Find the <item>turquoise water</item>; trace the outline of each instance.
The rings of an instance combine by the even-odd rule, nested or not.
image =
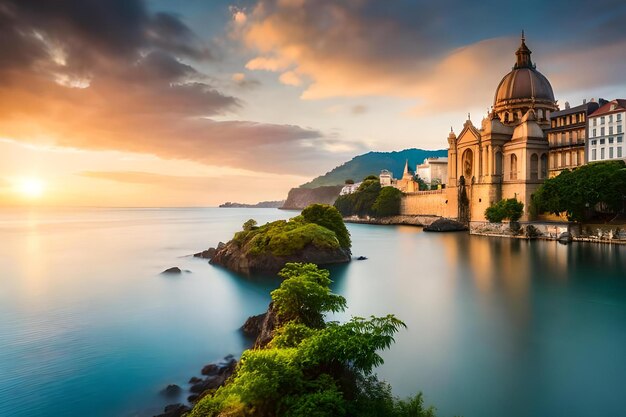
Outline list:
[[[295,214],[271,209],[102,209],[55,211],[20,211],[0,210],[0,416],[150,416],[172,401],[158,394],[169,383],[182,385],[204,365],[229,353],[239,354],[247,345],[237,329],[248,316],[264,311],[277,280],[247,280],[188,255],[227,239],[251,216],[262,223]],[[394,313],[407,323],[377,373],[393,384],[395,393],[402,396],[421,390],[442,416],[488,417],[493,416],[626,416],[626,247],[585,244],[561,245],[554,242],[535,242],[477,237],[460,234],[426,234],[418,228],[350,225],[356,255],[365,255],[370,259],[333,268],[334,289],[346,297],[351,310],[340,316]],[[158,273],[174,265],[192,271],[180,276],[163,276]]]

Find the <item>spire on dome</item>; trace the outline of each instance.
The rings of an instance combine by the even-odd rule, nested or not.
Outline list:
[[[528,48],[525,43],[525,35],[523,29],[522,31],[521,40],[521,44],[516,53],[517,59],[515,64],[514,69],[525,68],[535,68],[531,60],[530,56],[532,52]]]
[[[404,170],[404,174],[405,174],[409,173],[408,160],[407,158],[406,161]]]

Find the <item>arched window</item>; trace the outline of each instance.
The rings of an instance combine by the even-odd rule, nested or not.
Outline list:
[[[498,151],[495,154],[495,175],[502,175],[503,171],[503,157],[502,152]]]
[[[470,181],[473,175],[473,163],[474,161],[472,149],[468,149],[463,152],[461,171],[462,175],[464,176],[466,181]]]
[[[538,178],[538,158],[537,154],[532,153],[530,160],[530,179],[533,180],[537,180]]]
[[[513,153],[510,158],[510,165],[511,169],[510,174],[510,179],[513,180],[517,180],[518,175],[517,174],[517,156]]]
[[[540,171],[540,178],[544,180],[547,176],[548,168],[548,159],[547,154],[543,153],[541,156]]]

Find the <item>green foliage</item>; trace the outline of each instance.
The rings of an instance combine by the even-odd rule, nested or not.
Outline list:
[[[373,207],[381,191],[381,187],[378,178],[374,176],[371,176],[364,179],[364,180],[356,192],[347,195],[339,196],[335,202],[335,206],[340,213],[344,216],[359,215],[357,216],[374,215],[375,213]]]
[[[598,209],[614,213],[623,212],[626,195],[626,164],[622,161],[606,161],[582,166],[573,171],[566,170],[556,177],[546,180],[533,196],[533,204],[538,212],[547,212],[557,214],[566,213],[569,220],[576,221],[583,221],[593,216]]]
[[[430,189],[429,185],[428,185],[421,177],[417,176],[415,178],[418,183],[419,192],[420,191],[425,191]]]
[[[513,222],[514,222],[520,219],[523,213],[524,204],[518,201],[514,198],[509,199],[504,199],[492,205],[485,210],[485,216],[489,222],[499,223],[503,221],[501,220],[508,219]]]
[[[320,328],[324,326],[324,313],[329,312],[336,312],[343,311],[346,307],[346,301],[344,297],[332,293],[329,287],[331,281],[327,270],[319,269],[313,264],[288,263],[279,274],[284,280],[278,289],[272,291],[271,295],[274,306],[282,322],[295,321],[311,328]]]
[[[371,374],[373,368],[383,363],[378,351],[389,348],[397,331],[406,325],[392,315],[384,317],[355,318],[344,324],[323,322],[323,313],[330,311],[339,311],[345,309],[345,299],[330,292],[330,280],[328,272],[310,264],[288,264],[280,273],[284,280],[279,289],[272,292],[273,303],[282,315],[281,326],[275,333],[274,338],[266,348],[245,351],[232,379],[216,391],[200,400],[189,414],[190,417],[239,417],[260,416],[275,417],[434,417],[434,409],[424,409],[421,393],[404,401],[392,397],[390,386]]]
[[[243,231],[250,231],[256,228],[257,228],[257,221],[253,219],[250,219],[243,223]]]
[[[311,204],[302,211],[302,216],[306,222],[316,224],[326,228],[334,232],[342,248],[350,248],[351,244],[350,235],[346,227],[341,214],[335,207],[323,204]]]
[[[402,193],[401,191],[391,186],[387,186],[382,188],[372,207],[372,210],[376,215],[381,217],[398,215],[400,212],[400,208]]]
[[[351,244],[349,233],[346,228],[340,213],[332,206],[316,204],[308,207],[303,211],[303,215],[295,217],[287,221],[280,220],[260,226],[252,219],[245,222],[242,231],[235,234],[233,241],[247,253],[254,255],[259,255],[268,253],[277,256],[288,256],[294,254],[310,245],[323,250],[333,250],[341,247],[349,248]]]

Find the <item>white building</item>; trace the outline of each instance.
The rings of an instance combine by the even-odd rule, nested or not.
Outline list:
[[[385,169],[383,169],[380,173],[379,178],[381,187],[390,186],[392,186],[394,182],[393,176],[391,172]]]
[[[424,162],[417,166],[417,174],[424,182],[430,186],[435,186],[439,184],[445,184],[448,176],[448,158],[444,157],[441,158],[437,157],[432,157],[424,160]]]
[[[624,141],[624,133],[626,125],[626,99],[615,99],[603,105],[589,116],[589,135],[587,151],[587,161],[594,162],[608,160],[626,160],[626,147]]]
[[[358,182],[358,183],[351,184],[347,184],[341,189],[340,194],[340,195],[344,195],[351,194],[357,191],[362,182]]]

